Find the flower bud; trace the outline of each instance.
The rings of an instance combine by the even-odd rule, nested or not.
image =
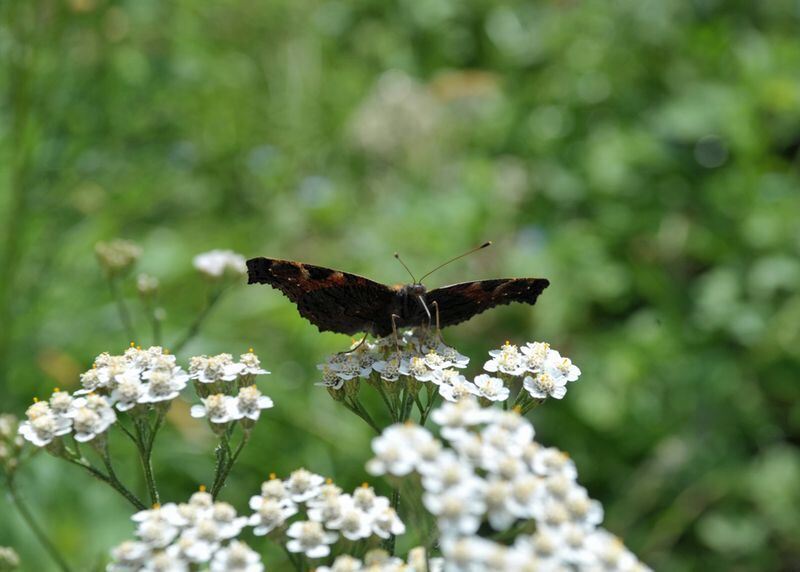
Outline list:
[[[141,248],[132,242],[125,240],[118,239],[110,242],[100,242],[95,245],[95,251],[99,264],[110,277],[124,275],[134,264],[141,254]]]
[[[20,560],[18,555],[13,548],[9,547],[0,546],[0,572],[9,572],[18,569],[20,565]]]
[[[145,299],[151,298],[157,294],[159,286],[159,280],[155,277],[144,273],[140,273],[137,278],[137,289],[141,297]]]

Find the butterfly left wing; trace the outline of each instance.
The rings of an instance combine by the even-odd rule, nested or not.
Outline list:
[[[441,327],[453,325],[463,322],[480,313],[496,306],[518,302],[533,305],[543,290],[549,286],[549,280],[540,278],[507,278],[476,281],[456,284],[432,290],[427,293],[426,301],[429,308],[435,302],[438,307],[439,317]]]
[[[322,331],[329,331],[351,335],[361,331],[383,336],[392,331],[391,318],[391,306],[396,293],[391,287],[375,282],[364,277],[323,267],[292,261],[260,257],[247,260],[248,284],[259,283],[268,284],[280,291],[297,305],[299,313]]]

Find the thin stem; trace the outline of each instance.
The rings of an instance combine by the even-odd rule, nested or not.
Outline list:
[[[397,421],[395,411],[389,398],[384,389],[383,384],[384,383],[382,379],[378,379],[376,385],[377,389],[389,411],[390,416],[393,422]]]
[[[10,499],[22,518],[45,550],[55,562],[59,569],[63,572],[71,572],[71,568],[59,551],[36,520],[33,514],[22,499],[18,492],[14,481],[12,477],[7,477],[6,481]]]
[[[109,288],[112,296],[116,304],[120,320],[122,323],[128,337],[129,342],[135,340],[136,336],[131,317],[120,291],[116,277],[109,276],[108,279]]]
[[[113,488],[129,501],[133,506],[139,510],[143,510],[148,507],[141,501],[119,481],[103,473],[93,466],[81,460],[65,457],[67,461],[80,467],[88,471],[92,476],[109,485]]]
[[[400,491],[399,487],[393,487],[391,497],[391,506],[397,514],[399,514],[400,496]],[[396,537],[392,534],[383,543],[383,547],[388,551],[391,556],[393,556],[395,551],[395,547]]]
[[[352,403],[345,399],[341,403],[350,410],[366,422],[377,434],[381,434],[381,429],[377,425],[366,410],[356,401],[352,399]]]
[[[185,333],[175,345],[173,351],[177,355],[186,345],[190,341],[198,334],[205,320],[224,292],[225,288],[214,291],[207,300],[206,304],[187,329]]]
[[[143,505],[143,504],[118,478],[114,470],[107,441],[102,444],[101,456],[107,471],[108,476],[113,485],[127,498],[130,494],[129,502],[135,500],[139,503]]]
[[[232,468],[250,437],[250,431],[245,430],[241,440],[235,451],[231,455],[229,446],[227,447],[228,453],[228,459],[221,472],[215,480],[215,482],[210,492],[213,498],[215,499],[224,485]]]

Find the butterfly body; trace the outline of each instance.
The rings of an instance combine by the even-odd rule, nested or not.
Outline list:
[[[378,283],[361,276],[328,268],[292,261],[260,257],[247,260],[248,283],[268,284],[280,291],[297,305],[299,313],[322,331],[331,331],[351,335],[361,331],[380,337],[388,336],[397,328],[417,327],[431,324],[432,312],[438,312],[441,327],[457,324],[494,306],[516,302],[534,304],[538,296],[550,283],[544,278],[510,278],[467,282],[430,290],[421,284],[391,286]]]

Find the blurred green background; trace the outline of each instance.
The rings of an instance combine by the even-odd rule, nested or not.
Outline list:
[[[446,332],[448,340],[478,363],[503,341],[547,340],[578,363],[584,374],[566,398],[531,413],[540,440],[571,452],[583,482],[607,509],[606,524],[649,564],[660,570],[800,570],[800,170],[800,5],[793,1],[654,0],[510,2],[480,0],[310,1],[3,0],[0,4],[0,215],[0,383],[3,409],[21,414],[33,396],[78,385],[78,376],[101,351],[121,352],[128,343],[92,252],[95,242],[123,236],[145,250],[124,291],[138,313],[134,274],[143,270],[161,279],[167,340],[175,340],[202,306],[207,287],[190,265],[193,255],[213,247],[329,265],[393,283],[407,280],[391,253],[398,249],[418,273],[487,238],[496,246],[433,275],[427,285],[508,275],[547,276],[552,284],[535,307],[502,307]],[[223,496],[241,509],[270,470],[282,475],[302,464],[352,488],[364,479],[368,429],[315,386],[317,362],[350,342],[345,336],[317,333],[277,291],[237,285],[214,311],[202,333],[180,356],[254,348],[273,374],[259,385],[275,399]],[[22,475],[23,491],[77,569],[90,569],[132,531],[127,504],[72,468],[42,455]],[[178,409],[156,449],[157,469],[166,499],[182,500],[212,472],[211,432]],[[52,568],[4,499],[0,505],[0,544],[17,546],[29,571]],[[147,322],[137,313],[138,343],[150,344]],[[134,486],[139,472],[131,460],[125,472]]]

